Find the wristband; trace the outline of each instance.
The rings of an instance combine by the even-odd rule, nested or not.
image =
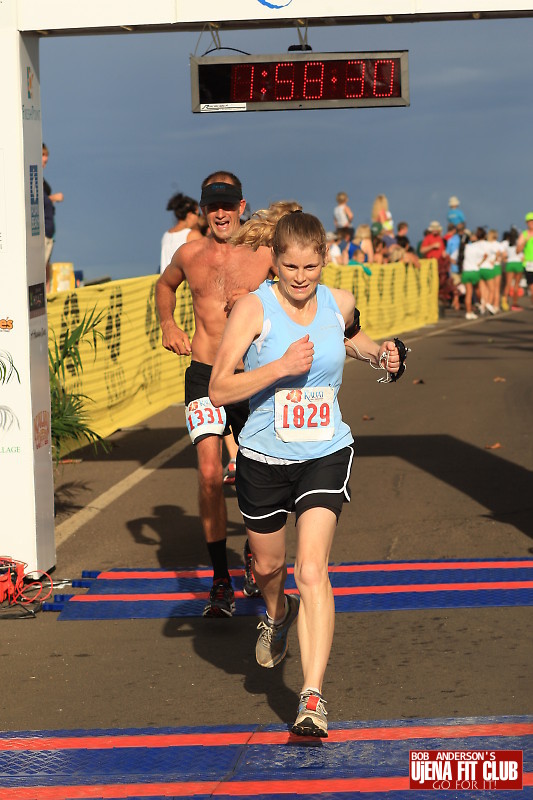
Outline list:
[[[395,337],[394,343],[398,350],[400,361],[400,366],[398,372],[394,373],[390,373],[390,378],[392,382],[396,381],[402,376],[406,369],[405,362],[407,355],[411,350],[399,339]]]

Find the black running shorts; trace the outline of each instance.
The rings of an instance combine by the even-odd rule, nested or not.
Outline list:
[[[185,407],[194,400],[208,396],[209,383],[212,370],[212,366],[193,360],[185,373],[184,390],[185,388]],[[226,413],[226,427],[223,434],[224,436],[232,431],[235,442],[238,443],[238,437],[249,415],[249,402],[248,400],[235,404],[224,406]],[[196,439],[196,443],[207,436],[201,436]]]
[[[280,530],[286,523],[288,513],[295,512],[297,521],[303,512],[314,507],[323,507],[332,510],[338,519],[344,502],[350,502],[349,481],[354,452],[350,445],[328,456],[287,465],[266,464],[246,457],[239,451],[237,456],[236,487],[239,507],[247,529],[261,533],[268,533]]]

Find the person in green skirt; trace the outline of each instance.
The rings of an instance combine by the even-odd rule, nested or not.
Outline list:
[[[513,226],[510,230],[504,233],[502,244],[505,270],[505,281],[501,301],[501,306],[504,311],[513,310],[520,310],[520,306],[516,305],[516,300],[519,296],[520,282],[524,271],[524,267],[521,256],[517,253],[517,244],[519,236],[519,231]]]
[[[528,288],[532,302],[533,302],[533,212],[528,212],[525,217],[526,229],[520,235],[517,244],[517,253],[523,253],[523,259],[525,272]]]

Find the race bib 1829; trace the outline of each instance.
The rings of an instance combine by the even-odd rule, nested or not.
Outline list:
[[[334,392],[333,387],[311,387],[299,389],[278,389],[275,393],[275,429],[277,437],[285,442],[304,441],[323,441],[332,439],[334,434],[334,420],[333,416]]]

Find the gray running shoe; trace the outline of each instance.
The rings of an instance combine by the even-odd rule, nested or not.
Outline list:
[[[327,727],[327,712],[325,708],[326,701],[318,693],[307,690],[300,694],[300,699],[297,718],[292,728],[293,733],[301,736],[328,737]]]
[[[231,617],[235,611],[235,603],[234,592],[230,582],[226,579],[220,579],[213,582],[209,597],[209,601],[204,608],[203,613],[203,617],[213,617],[217,618],[226,617]]]
[[[300,600],[298,596],[292,595],[286,595],[288,603],[288,609],[286,617],[284,621],[278,625],[269,624],[266,615],[259,623],[257,627],[260,632],[256,646],[256,660],[259,665],[266,668],[272,668],[282,661],[286,654],[288,646],[288,633],[291,626],[295,620],[298,614]]]

